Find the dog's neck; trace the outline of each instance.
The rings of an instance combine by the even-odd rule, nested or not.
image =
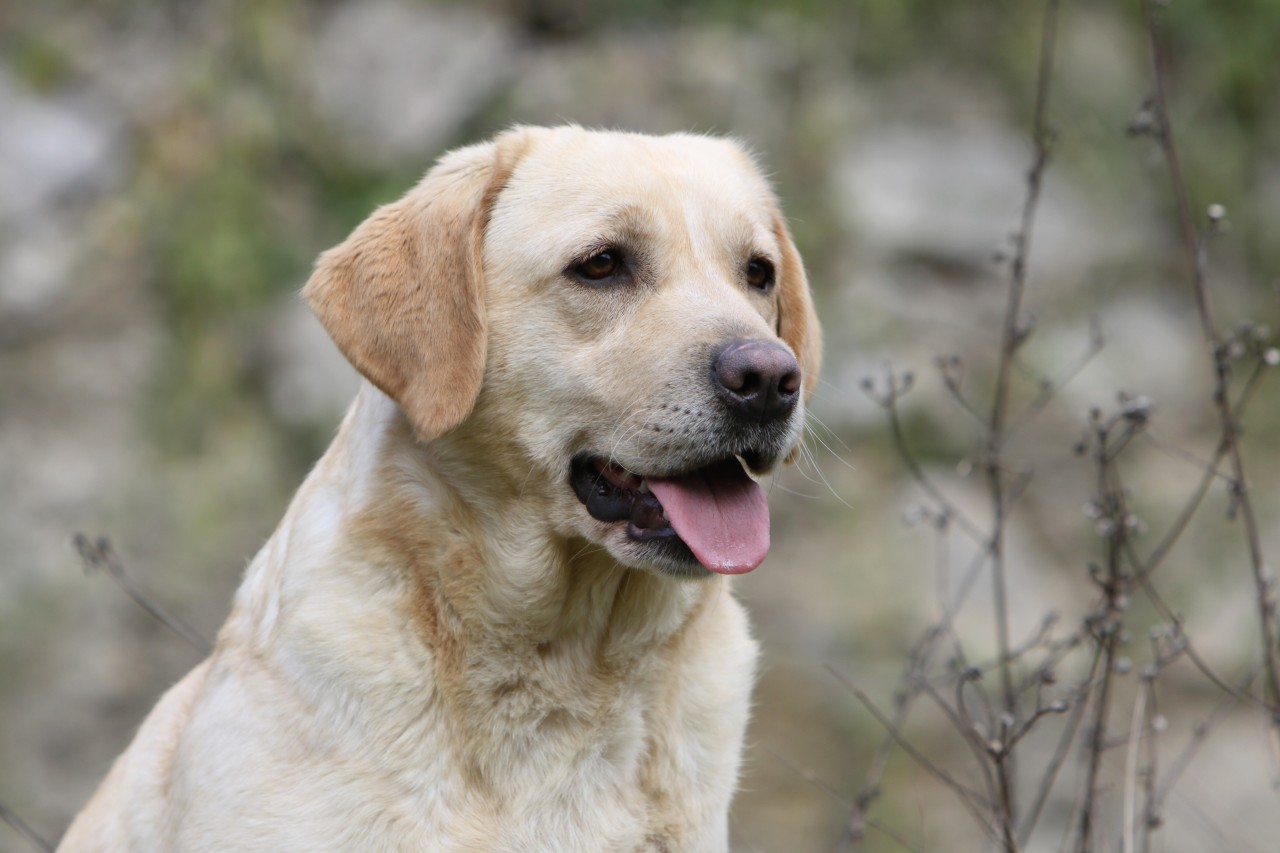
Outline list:
[[[466,489],[457,486],[458,463],[418,440],[395,403],[366,382],[331,447],[299,491],[279,528],[250,568],[227,630],[256,634],[290,630],[307,611],[312,589],[319,585],[326,601],[346,601],[348,609],[327,618],[376,621],[387,616],[376,608],[412,605],[409,611],[395,616],[411,620],[439,666],[455,666],[457,678],[498,678],[503,671],[522,671],[532,661],[560,661],[567,667],[626,669],[655,658],[650,652],[675,638],[710,600],[727,593],[721,579],[682,581],[623,567],[599,547],[551,533],[539,507],[498,471],[465,469]],[[469,669],[467,660],[482,658],[496,665]]]

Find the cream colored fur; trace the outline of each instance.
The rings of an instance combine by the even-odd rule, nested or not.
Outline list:
[[[567,129],[516,128],[491,142],[450,153],[404,198],[375,212],[346,242],[323,256],[304,294],[341,348],[367,379],[331,447],[300,488],[278,529],[252,562],[212,655],[165,695],[62,841],[63,851],[660,851],[724,851],[757,650],[726,578],[680,579],[648,564],[621,527],[591,519],[565,482],[569,458],[591,446],[631,465],[674,467],[698,448],[689,410],[701,404],[706,347],[734,335],[785,341],[801,361],[807,391],[816,380],[819,340],[803,271],[770,189],[741,150],[728,141],[694,136],[648,137]],[[594,288],[566,280],[566,266],[618,238],[644,253],[647,280],[630,287]],[[742,266],[751,251],[776,259],[779,283],[767,296],[742,285]],[[803,413],[790,426],[791,445],[798,443]]]

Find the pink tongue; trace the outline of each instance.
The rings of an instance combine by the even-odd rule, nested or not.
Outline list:
[[[748,477],[738,462],[732,459],[674,479],[649,479],[649,486],[664,508],[673,528],[707,570],[724,574],[738,574],[752,571],[762,562],[770,547],[769,514],[766,498],[760,486]]]

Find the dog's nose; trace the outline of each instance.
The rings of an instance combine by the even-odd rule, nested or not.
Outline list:
[[[769,341],[739,339],[726,344],[714,357],[712,371],[716,391],[735,413],[746,419],[758,422],[769,422],[789,415],[796,405],[802,383],[800,366],[794,356],[781,344]]]

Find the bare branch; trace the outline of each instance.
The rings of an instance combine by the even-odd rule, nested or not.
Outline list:
[[[1222,442],[1231,465],[1235,503],[1243,519],[1256,600],[1266,676],[1265,693],[1274,718],[1280,715],[1280,664],[1277,660],[1274,605],[1261,546],[1261,539],[1238,440],[1239,427],[1229,398],[1232,348],[1219,334],[1212,317],[1207,278],[1207,252],[1194,222],[1169,116],[1165,74],[1166,61],[1156,0],[1144,0],[1144,11],[1151,51],[1154,91],[1151,107],[1154,112],[1157,139],[1163,152],[1177,213],[1178,223],[1202,330],[1212,349],[1217,380],[1213,395],[1222,430]]]
[[[1097,646],[1086,678],[1077,687],[1066,725],[1048,765],[1043,774],[1031,807],[1023,819],[1019,834],[1020,843],[1025,844],[1029,841],[1058,776],[1061,767],[1073,743],[1086,709],[1088,698],[1102,661],[1102,648]]]
[[[24,821],[10,808],[4,803],[0,801],[0,820],[8,825],[33,847],[43,853],[51,853],[54,849],[53,845],[42,837]]]
[[[99,570],[105,571],[135,603],[156,620],[170,629],[202,655],[209,655],[213,645],[182,619],[168,612],[129,577],[114,551],[109,540],[102,536],[92,541],[85,534],[77,533],[72,537],[72,544],[81,558],[87,573]]]
[[[1016,354],[1030,332],[1022,320],[1022,302],[1026,287],[1031,240],[1045,173],[1051,157],[1053,135],[1047,124],[1046,117],[1053,76],[1058,0],[1047,0],[1040,42],[1040,58],[1031,135],[1035,151],[1032,165],[1027,174],[1027,187],[1018,230],[1014,237],[1014,248],[994,393],[991,405],[987,446],[986,472],[992,507],[991,562],[997,648],[1002,662],[999,670],[1004,712],[1016,721],[1018,709],[1009,654],[1010,647],[1004,536],[1010,506],[1005,491],[1004,452],[1011,368]],[[1009,807],[1001,822],[1006,850],[1014,848],[1015,805],[1010,794]],[[1010,760],[999,764],[1002,789],[1011,792],[1014,788],[1015,766]]]
[[[870,699],[865,693],[850,682],[835,668],[827,666],[827,670],[864,706],[893,739],[896,744],[932,776],[956,794],[962,804],[985,830],[994,837],[999,837],[995,827],[990,824],[982,810],[991,808],[992,804],[976,791],[957,780],[916,749],[901,733],[898,728]]]
[[[1147,694],[1146,690],[1140,690],[1135,700],[1130,722],[1126,760],[1126,770],[1124,778],[1123,809],[1122,853],[1135,853],[1135,833],[1137,828],[1136,811],[1136,802],[1138,783],[1138,757],[1142,729],[1145,722]]]

